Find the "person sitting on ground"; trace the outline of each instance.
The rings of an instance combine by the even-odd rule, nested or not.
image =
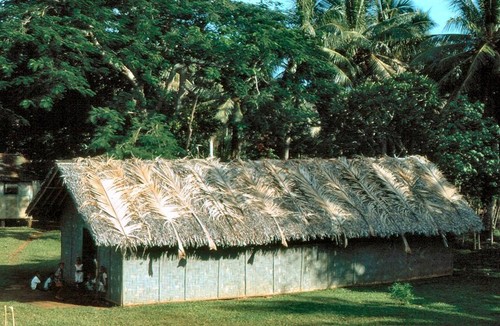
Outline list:
[[[36,275],[31,279],[31,285],[30,285],[32,290],[41,290],[41,286],[40,273],[38,271],[34,274]]]
[[[54,280],[54,273],[52,273],[45,281],[43,285],[43,290],[46,291],[50,290],[53,286]]]
[[[96,281],[93,274],[89,272],[88,274],[87,272],[87,279],[85,283],[85,289],[88,291],[94,291],[95,289],[95,283]]]

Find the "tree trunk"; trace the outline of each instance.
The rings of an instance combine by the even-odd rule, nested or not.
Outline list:
[[[241,145],[239,134],[239,129],[237,124],[233,123],[232,127],[231,144],[231,151],[230,158],[233,159],[237,159],[239,158]]]
[[[214,136],[211,136],[209,142],[209,158],[213,158],[214,156],[214,150],[216,138],[215,134]]]
[[[286,136],[285,141],[282,157],[281,159],[283,160],[287,160],[289,159],[290,147],[291,142],[291,138],[290,136]]]
[[[494,235],[499,217],[500,213],[500,200],[498,199],[493,199],[487,209],[488,209],[489,218],[490,224],[490,245],[494,245]]]
[[[241,123],[241,118],[237,112],[241,112],[241,106],[240,99],[234,98],[233,100],[234,104],[231,123],[231,138],[230,159],[239,159],[241,150],[241,140],[239,126],[240,121]]]
[[[189,151],[189,148],[191,144],[192,135],[193,129],[192,127],[196,110],[198,102],[199,96],[200,95],[196,95],[195,101],[193,105],[188,123],[188,132],[186,144],[185,149],[187,151]]]

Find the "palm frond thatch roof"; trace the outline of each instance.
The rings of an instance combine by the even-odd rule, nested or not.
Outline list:
[[[212,248],[271,244],[326,239],[342,242],[350,238],[403,236],[408,233],[430,236],[481,230],[481,222],[457,191],[427,159],[417,156],[404,158],[378,158],[334,159],[239,161],[224,163],[214,160],[119,160],[99,158],[83,159],[58,163],[42,186],[41,190],[28,209],[29,214],[40,219],[46,218],[50,213],[60,214],[64,201],[69,198],[75,202],[76,208],[94,237],[97,245],[127,248],[160,246],[177,247],[181,256],[185,249],[208,246]]]

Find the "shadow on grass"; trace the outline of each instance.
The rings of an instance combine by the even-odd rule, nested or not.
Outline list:
[[[10,238],[11,239],[22,241],[44,240],[49,241],[60,241],[60,232],[49,232],[46,230],[29,228],[25,227],[23,228],[0,228],[0,241],[8,243]]]
[[[486,277],[474,279],[465,278],[461,276],[452,276],[415,282],[413,284],[416,297],[412,304],[402,305],[388,298],[389,292],[387,285],[378,285],[371,287],[351,287],[340,290],[357,293],[348,295],[349,300],[331,296],[328,291],[323,295],[316,295],[324,292],[312,292],[281,300],[278,296],[265,301],[251,300],[238,304],[237,308],[243,312],[250,312],[258,314],[268,314],[308,316],[313,322],[314,318],[350,321],[354,324],[417,325],[500,325],[499,303],[498,289],[500,289],[500,279],[493,277]],[[387,299],[379,294],[387,291]],[[236,307],[227,308],[221,305],[220,309],[233,309]],[[320,322],[323,326],[330,323]],[[371,300],[372,295],[378,299]],[[340,291],[335,289],[331,291]]]
[[[37,230],[32,229],[25,227],[27,228],[10,228],[4,227],[6,228],[0,228],[0,239],[4,239],[11,238],[22,241],[24,240],[28,240],[30,234],[37,232]]]

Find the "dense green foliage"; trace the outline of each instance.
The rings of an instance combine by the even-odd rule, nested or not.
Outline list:
[[[436,152],[434,156],[434,161],[443,166],[446,173],[455,179],[456,184],[460,186],[462,191],[479,199],[489,199],[491,194],[498,194],[500,187],[500,127],[492,118],[484,117],[484,106],[480,103],[471,103],[463,99],[459,98],[444,109],[443,116],[436,141]]]
[[[226,0],[200,1],[137,0],[61,1],[26,1],[4,0],[0,6],[0,151],[20,152],[39,162],[106,153],[119,157],[207,157],[212,143],[214,155],[224,160],[239,158],[281,158],[368,155],[372,156],[420,154],[430,156],[467,195],[489,203],[499,193],[498,116],[499,10],[497,1],[450,1],[458,16],[449,22],[462,34],[428,36],[432,23],[427,14],[418,11],[410,0],[298,0],[293,10],[281,12],[266,6]]]

